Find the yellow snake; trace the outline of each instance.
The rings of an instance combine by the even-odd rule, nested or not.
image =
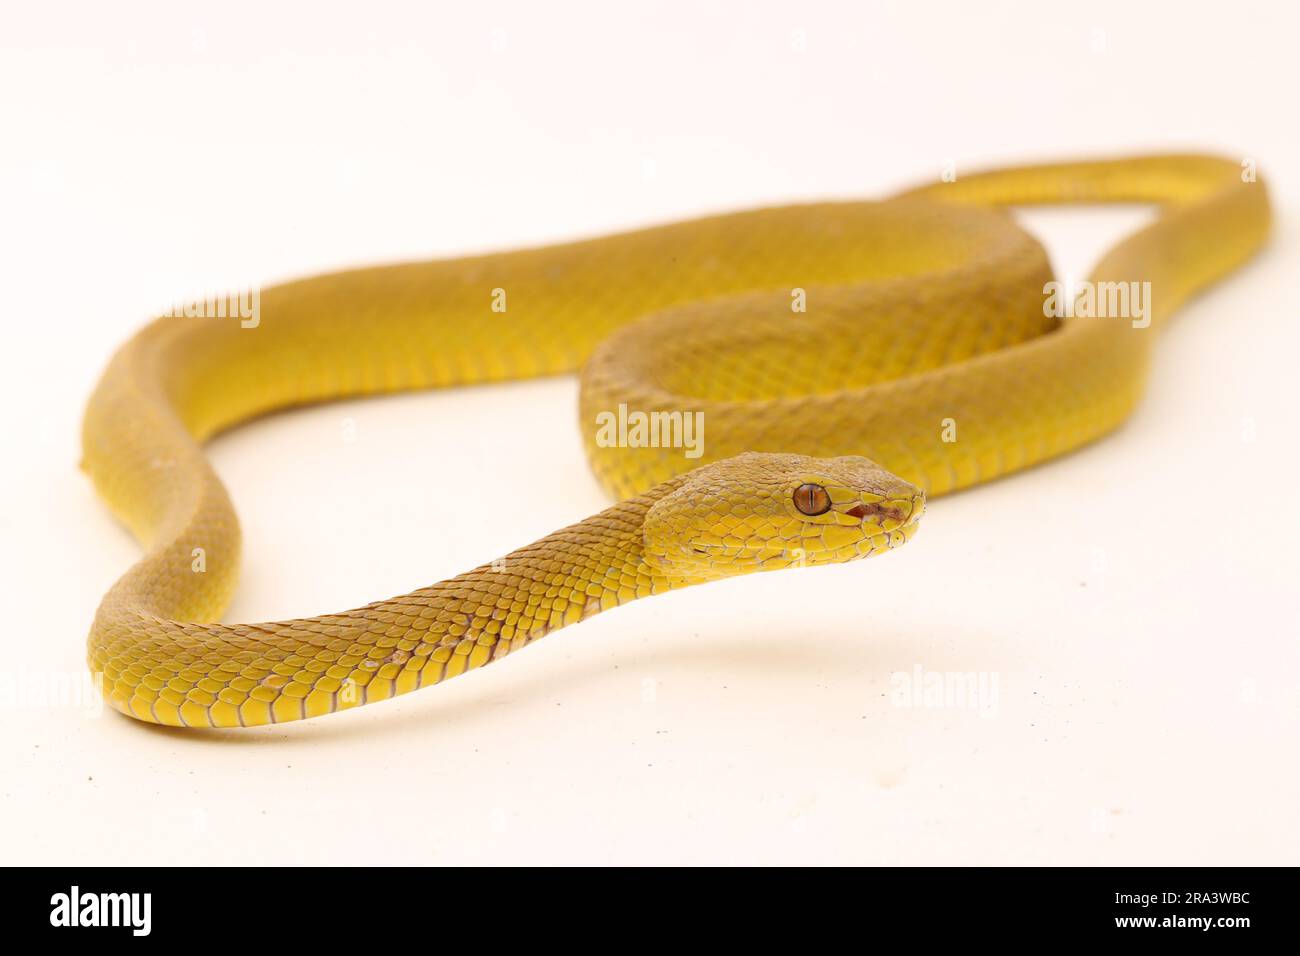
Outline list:
[[[1050,164],[964,175],[881,202],[839,202],[759,209],[524,251],[346,271],[263,290],[257,319],[173,316],[153,321],[117,352],[90,400],[84,423],[84,466],[108,503],[148,552],[104,597],[89,635],[89,663],[113,707],[141,720],[187,727],[249,726],[318,716],[429,686],[494,661],[558,628],[636,598],[749,571],[850,560],[885,551],[909,539],[929,496],[993,479],[1079,447],[1118,426],[1139,399],[1157,327],[1180,303],[1248,258],[1267,237],[1270,215],[1265,187],[1237,160],[1191,155]],[[581,371],[580,424],[594,471],[618,504],[488,564],[414,592],[341,613],[261,624],[216,624],[236,584],[241,536],[229,498],[200,448],[215,433],[277,408],[353,396]],[[1051,271],[1044,250],[1000,208],[1017,203],[1155,202],[1159,216],[1106,254],[1090,277],[1100,307],[1063,319],[1049,313]]]

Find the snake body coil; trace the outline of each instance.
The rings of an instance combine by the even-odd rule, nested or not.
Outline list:
[[[487,664],[559,627],[632,599],[736,573],[860,558],[898,546],[913,534],[925,499],[1024,468],[1087,443],[1119,425],[1140,396],[1156,327],[1191,294],[1237,267],[1261,245],[1270,226],[1267,192],[1233,161],[1203,156],[1160,156],[999,170],[918,189],[887,201],[805,205],[718,216],[587,241],[471,258],[362,269],[289,283],[263,291],[255,330],[228,319],[160,318],[117,352],[90,400],[84,424],[85,467],[105,499],[148,550],[104,598],[89,636],[89,661],[113,707],[142,720],[178,726],[247,726],[311,717],[405,693]],[[582,431],[596,475],[619,502],[603,512],[458,577],[353,611],[263,624],[215,624],[236,585],[241,535],[227,493],[200,450],[203,440],[254,416],[288,406],[352,396],[580,371]],[[1095,287],[1144,295],[1143,322],[1109,314],[1055,319],[1043,305],[1052,273],[1042,247],[998,208],[1016,203],[1154,201],[1159,218],[1109,251],[1089,278]],[[594,421],[622,407],[647,415],[701,414],[708,431],[698,459],[672,447],[623,447],[599,439]],[[494,289],[509,297],[505,316],[488,312]]]

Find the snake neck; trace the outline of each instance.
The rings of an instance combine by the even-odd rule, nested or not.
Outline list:
[[[494,660],[555,630],[627,602],[686,585],[686,581],[667,576],[646,560],[643,525],[651,506],[680,483],[681,477],[664,483],[639,496],[621,501],[593,516],[555,532],[490,563],[419,592],[394,599],[400,605],[419,595],[447,601],[450,613],[462,615],[451,632],[459,636],[463,627],[474,633],[483,646],[494,648],[490,657]]]

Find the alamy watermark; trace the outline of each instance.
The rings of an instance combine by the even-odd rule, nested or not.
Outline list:
[[[1147,328],[1151,323],[1151,282],[1095,282],[1087,281],[1077,284],[1052,280],[1046,283],[1042,289],[1045,297],[1043,309],[1045,316],[1057,318],[1117,318],[1130,319],[1133,328]]]
[[[691,412],[675,411],[630,411],[625,403],[620,403],[616,411],[600,411],[595,417],[596,430],[595,442],[598,447],[641,448],[683,448],[684,457],[697,460],[704,452],[704,413],[700,411]]]
[[[151,893],[145,892],[96,893],[83,891],[74,884],[67,893],[56,893],[50,897],[51,910],[49,920],[51,927],[129,927],[135,937],[148,936],[151,931]]]
[[[995,672],[969,672],[929,671],[918,664],[910,671],[896,671],[890,677],[890,702],[893,707],[912,709],[964,709],[976,711],[982,718],[996,717],[999,704],[999,674]]]
[[[173,301],[161,315],[168,317],[202,318],[221,319],[227,318],[238,319],[242,328],[249,329],[257,328],[260,324],[260,289],[255,286],[245,289],[183,298]]]
[[[0,710],[72,710],[97,719],[103,712],[103,673],[90,673],[85,668],[74,671],[26,671],[20,672],[0,671]]]

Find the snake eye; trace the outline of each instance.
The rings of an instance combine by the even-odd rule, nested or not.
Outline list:
[[[805,483],[794,490],[793,499],[796,508],[802,513],[809,516],[815,516],[823,514],[831,508],[831,499],[825,488],[819,484]]]

